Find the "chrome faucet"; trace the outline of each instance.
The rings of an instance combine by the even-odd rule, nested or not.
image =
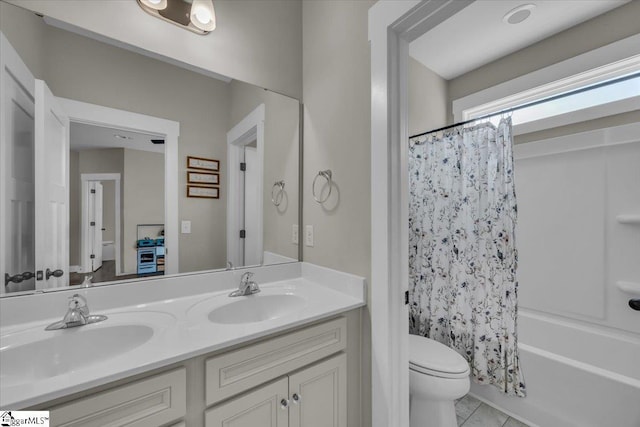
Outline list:
[[[254,276],[254,272],[245,272],[241,278],[241,282],[238,289],[230,293],[228,297],[246,296],[254,294],[260,292],[257,282],[250,280]]]
[[[56,330],[70,328],[103,321],[107,319],[107,316],[101,315],[90,315],[89,309],[87,304],[87,300],[82,296],[78,294],[75,294],[69,298],[69,302],[68,304],[69,308],[62,321],[55,322],[46,327],[45,330]]]

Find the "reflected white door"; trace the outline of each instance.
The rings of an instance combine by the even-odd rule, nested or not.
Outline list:
[[[37,288],[50,288],[68,285],[69,250],[68,246],[69,226],[69,196],[68,192],[69,172],[69,120],[57,103],[55,98],[44,81],[36,80],[35,87],[35,143],[36,211],[36,269],[46,273],[42,281],[38,281]]]
[[[262,261],[261,252],[258,239],[260,232],[258,213],[261,211],[258,204],[259,194],[261,190],[260,178],[258,174],[257,161],[257,148],[246,146],[245,151],[244,195],[244,227],[245,231],[244,246],[244,265],[248,266],[253,265],[260,265]]]
[[[102,248],[103,250],[103,234],[102,230],[103,226],[103,185],[99,182],[92,182],[94,191],[91,195],[93,210],[91,214],[92,222],[93,225],[90,228],[92,239],[92,252],[93,256],[92,261],[92,271],[95,271],[102,267],[103,257]]]
[[[4,286],[0,286],[0,293],[35,290],[35,185],[34,162],[34,125],[35,115],[34,88],[35,80],[33,76],[4,36],[0,32],[1,101],[0,130],[1,134],[0,153],[0,273],[4,280]]]

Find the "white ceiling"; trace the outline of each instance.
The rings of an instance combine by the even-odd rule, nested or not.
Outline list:
[[[410,55],[417,60],[447,80],[454,78],[587,20],[628,2],[629,0],[478,0],[419,38],[410,43]],[[503,22],[503,15],[524,3],[537,5],[530,17],[521,23],[513,25]]]
[[[114,148],[126,148],[145,151],[164,153],[164,145],[151,143],[151,139],[164,139],[163,137],[140,133],[114,129],[92,125],[72,122],[70,126],[70,150],[75,151]],[[115,137],[115,135],[125,136],[132,139],[123,139]]]

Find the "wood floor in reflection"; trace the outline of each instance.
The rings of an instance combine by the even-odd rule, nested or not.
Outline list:
[[[154,276],[149,274],[141,275],[134,274],[117,276],[116,274],[115,261],[103,261],[102,267],[96,271],[91,273],[70,273],[70,285],[80,285],[84,280],[84,276],[93,276],[92,283],[96,283],[120,280],[125,280],[142,277],[147,277]]]

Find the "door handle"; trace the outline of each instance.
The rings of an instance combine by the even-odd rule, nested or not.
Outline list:
[[[47,280],[52,276],[56,277],[57,278],[61,277],[64,274],[62,270],[60,269],[58,269],[54,271],[51,271],[48,267],[45,274]]]
[[[292,396],[293,403],[295,404],[299,404],[301,400],[301,396],[299,394],[295,393]]]
[[[29,280],[35,276],[34,273],[30,272],[24,272],[24,273],[11,276],[5,273],[5,286],[9,286],[7,285],[12,282],[15,283],[20,283],[25,280]]]

